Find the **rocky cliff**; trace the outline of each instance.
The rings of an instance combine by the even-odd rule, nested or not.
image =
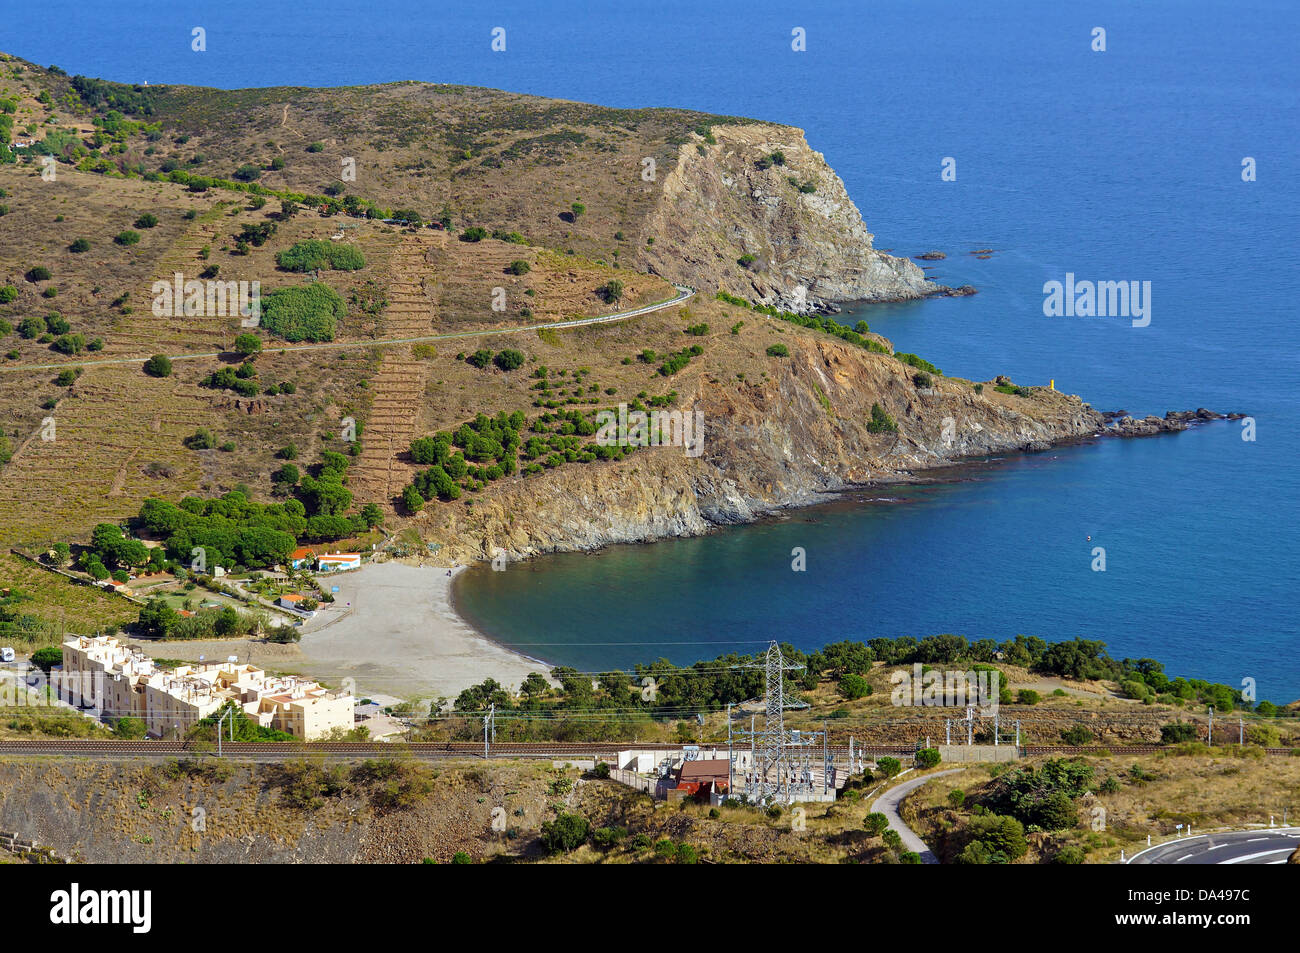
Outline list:
[[[594,549],[608,544],[702,534],[718,524],[747,522],[784,507],[812,504],[835,492],[872,483],[915,479],[918,471],[951,464],[965,457],[998,452],[1044,449],[1055,443],[1087,437],[1104,430],[1104,418],[1076,397],[1037,387],[1024,397],[996,392],[991,383],[978,394],[970,382],[936,376],[928,387],[917,387],[914,369],[891,356],[869,351],[811,332],[769,378],[739,385],[701,372],[681,382],[679,407],[704,414],[703,454],[692,458],[676,447],[642,449],[622,461],[554,471],[501,487],[469,508],[451,508],[438,527],[423,526],[429,538],[444,545],[441,555],[464,562],[491,557],[501,550],[512,560],[550,552]],[[897,422],[897,432],[871,433],[872,405],[877,404]]]
[[[655,244],[644,247],[639,260],[643,267],[670,279],[714,290],[721,288],[743,297],[797,312],[822,309],[836,302],[900,300],[920,297],[940,291],[913,262],[874,250],[872,236],[840,179],[821,154],[810,149],[802,130],[778,124],[716,125],[709,144],[703,139],[681,146],[644,228]]]

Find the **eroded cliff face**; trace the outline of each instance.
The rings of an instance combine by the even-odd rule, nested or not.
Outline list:
[[[762,383],[740,383],[700,372],[680,383],[678,408],[704,414],[703,454],[692,458],[677,446],[640,450],[624,461],[563,468],[500,486],[469,508],[441,508],[435,526],[430,515],[421,517],[426,537],[443,545],[440,556],[468,563],[504,552],[511,561],[550,552],[596,549],[609,544],[702,534],[717,524],[748,522],[780,508],[815,503],[832,493],[865,484],[913,479],[916,472],[953,463],[966,456],[1040,448],[1097,433],[1104,426],[1102,416],[1073,396],[1038,388],[1027,398],[996,393],[991,384],[979,395],[968,382],[935,377],[933,387],[917,388],[912,369],[887,355],[872,353],[827,336],[811,336]],[[872,403],[877,403],[897,421],[898,433],[869,433]]]
[[[665,277],[710,291],[720,290],[803,314],[841,301],[880,301],[918,298],[941,290],[911,261],[877,252],[861,215],[841,181],[822,155],[810,149],[801,130],[784,125],[715,125],[713,145],[700,140],[680,147],[675,166],[665,172],[659,200],[646,222],[645,236],[655,239],[648,247],[643,236],[638,265]]]

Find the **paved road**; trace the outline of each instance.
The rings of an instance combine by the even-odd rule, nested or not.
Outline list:
[[[1211,833],[1178,839],[1142,850],[1129,859],[1129,864],[1173,864],[1196,865],[1251,864],[1285,864],[1291,853],[1300,847],[1300,827],[1270,829],[1264,828],[1248,831]]]
[[[674,306],[694,296],[696,291],[686,286],[674,285],[678,292],[675,297],[638,308],[609,314],[565,321],[506,328],[478,330],[414,337],[279,346],[268,344],[263,353],[272,356],[279,352],[297,352],[359,348],[397,344],[433,342],[443,340],[510,334],[548,329],[562,329],[620,321]],[[137,357],[35,364],[0,364],[0,371],[26,371],[129,364],[140,364],[149,359],[150,354]],[[221,357],[224,352],[196,352],[168,356],[170,360],[208,359]]]
[[[889,789],[874,801],[871,807],[871,811],[885,814],[891,827],[899,833],[905,849],[919,854],[923,864],[938,864],[938,859],[923,841],[903,821],[899,813],[899,808],[903,799],[915,790],[935,778],[963,771],[965,768],[955,768],[915,778]]]

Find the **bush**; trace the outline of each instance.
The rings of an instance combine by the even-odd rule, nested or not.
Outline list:
[[[620,300],[622,297],[624,289],[622,282],[616,279],[612,279],[596,290],[597,295],[608,303],[614,303]]]
[[[789,351],[786,345],[782,343],[778,343],[769,346],[766,350],[766,355],[774,357],[789,357]]]
[[[52,276],[48,268],[41,266],[34,266],[26,272],[25,277],[27,281],[35,283],[41,281],[50,280]]]
[[[497,353],[493,360],[497,367],[504,371],[508,372],[516,369],[524,364],[524,355],[517,350],[507,349]]]
[[[313,142],[306,147],[306,151],[310,153],[319,153],[323,151],[323,143],[316,141],[318,142]]]
[[[459,241],[470,243],[477,243],[488,237],[488,233],[486,229],[478,226],[473,226],[464,230],[459,237]]]
[[[1075,865],[1084,864],[1086,855],[1080,847],[1073,845],[1065,845],[1055,853],[1050,862],[1054,864],[1070,864]]]
[[[348,271],[359,270],[365,266],[365,259],[360,250],[350,245],[343,245],[323,240],[308,240],[297,243],[288,249],[276,254],[277,266],[285,270],[295,272],[307,272],[325,268]]]
[[[146,229],[156,227],[159,222],[158,218],[152,213],[145,213],[140,216],[133,224],[135,228],[142,228]]]
[[[543,847],[551,854],[571,851],[585,843],[590,831],[590,822],[581,815],[569,813],[560,813],[555,820],[543,823],[540,838]]]
[[[114,242],[122,246],[130,246],[140,242],[140,237],[139,233],[131,230],[124,230],[114,237]]]
[[[69,245],[69,251],[73,253],[82,253],[88,251],[91,246],[89,241],[84,238],[78,238]]]
[[[1017,699],[1017,703],[1023,705],[1033,705],[1038,703],[1041,697],[1037,691],[1030,689],[1022,689],[1018,691]]]
[[[899,759],[891,757],[882,757],[877,760],[877,769],[880,773],[880,776],[885,779],[894,778],[901,770],[902,766]]]
[[[261,325],[269,332],[290,342],[310,341],[315,342],[332,340],[339,320],[346,316],[346,306],[341,296],[322,281],[304,286],[293,286],[277,290],[263,298]]]
[[[871,419],[866,426],[869,433],[897,433],[898,429],[896,421],[888,414],[883,409],[878,403],[873,403],[871,411]]]
[[[1197,740],[1197,728],[1193,724],[1180,722],[1161,726],[1161,744],[1180,744]]]
[[[864,820],[864,829],[872,836],[880,836],[884,831],[888,829],[888,819],[885,814],[878,812],[868,813]]]
[[[933,384],[933,379],[930,374],[923,371],[919,371],[913,374],[913,383],[919,388],[930,388]]]
[[[164,355],[158,354],[150,357],[144,364],[144,372],[150,376],[160,378],[164,378],[170,376],[172,372],[172,363],[170,359]]]
[[[1084,726],[1080,725],[1075,725],[1061,732],[1061,737],[1064,743],[1073,746],[1079,746],[1084,745],[1093,740],[1094,736],[1092,732]]]
[[[524,260],[514,260],[506,267],[505,272],[513,275],[520,276],[528,274],[531,270],[530,264]]]
[[[18,296],[18,289],[12,285],[5,285],[0,288],[0,304],[7,304],[13,302]]]
[[[951,789],[947,795],[947,799],[950,806],[955,809],[959,809],[964,805],[965,799],[965,793],[960,789]]]
[[[215,438],[209,429],[201,427],[192,435],[184,439],[183,443],[188,449],[197,450],[207,450],[215,448],[216,444]]]

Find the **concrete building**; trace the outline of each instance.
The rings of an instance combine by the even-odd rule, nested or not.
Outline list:
[[[63,643],[64,673],[78,687],[82,705],[98,707],[105,717],[141,717],[150,736],[162,738],[180,738],[195,724],[232,702],[261,727],[283,731],[303,740],[318,740],[337,728],[351,730],[354,726],[354,700],[350,692],[330,690],[298,676],[272,676],[256,666],[232,662],[185,665],[170,670],[162,669],[140,651],[121,645],[115,637],[74,637]]]
[[[361,565],[361,555],[357,553],[337,553],[335,554],[323,554],[317,557],[317,566],[318,572],[328,572],[352,569],[359,569]]]
[[[315,558],[315,554],[310,548],[300,547],[291,552],[289,558],[290,565],[294,569],[299,569],[310,565]]]

